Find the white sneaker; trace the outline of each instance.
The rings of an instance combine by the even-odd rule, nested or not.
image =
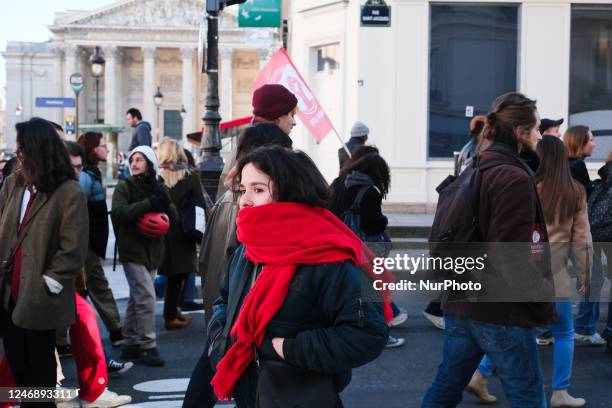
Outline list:
[[[80,402],[78,397],[68,400],[60,400],[56,399],[56,407],[59,408],[80,408],[81,406]]]
[[[590,345],[594,345],[598,346],[607,344],[606,343],[606,342],[597,332],[591,335],[581,335],[577,333],[574,333],[574,339],[576,342],[585,343]]]
[[[400,325],[404,323],[407,319],[408,315],[407,314],[407,310],[403,308],[399,308],[400,312],[397,316],[396,316],[389,322],[389,326],[391,327],[395,327]]]
[[[396,338],[392,336],[389,336],[387,340],[386,348],[395,348],[400,347],[405,343],[405,339],[403,338]]]
[[[81,408],[111,408],[118,407],[124,405],[129,404],[132,400],[131,396],[125,395],[119,395],[116,393],[111,391],[106,388],[102,394],[93,402],[88,402],[81,399]]]
[[[423,315],[436,327],[441,330],[445,330],[445,323],[444,318],[440,316],[436,316],[423,311]]]

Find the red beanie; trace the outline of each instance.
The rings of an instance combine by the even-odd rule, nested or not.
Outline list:
[[[256,90],[253,95],[252,106],[253,104],[253,115],[258,116],[271,121],[288,114],[297,106],[298,100],[289,90],[282,85],[278,84],[266,84]]]

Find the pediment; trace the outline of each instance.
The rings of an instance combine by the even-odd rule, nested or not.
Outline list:
[[[204,5],[204,0],[124,0],[90,12],[84,12],[77,15],[71,15],[66,18],[56,22],[53,28],[59,28],[70,29],[71,27],[112,28],[147,29],[199,29]],[[231,13],[222,12],[221,27],[226,29],[237,27],[237,18]]]

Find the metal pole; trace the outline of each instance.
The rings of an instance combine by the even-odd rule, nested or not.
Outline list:
[[[75,128],[75,136],[78,141],[79,133],[79,93],[77,92],[75,92],[76,105],[76,109]]]
[[[96,77],[96,124],[100,123],[99,114],[99,78]]]
[[[220,176],[223,169],[223,161],[220,155],[221,145],[220,131],[219,126],[221,119],[219,112],[220,103],[218,89],[218,12],[208,12],[207,19],[208,23],[207,40],[207,50],[206,73],[208,78],[207,85],[207,93],[205,105],[206,109],[203,119],[205,126],[201,144],[202,154],[201,161],[199,166],[201,181],[203,186],[212,199],[215,200]]]

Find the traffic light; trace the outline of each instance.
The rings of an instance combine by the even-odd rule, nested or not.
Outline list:
[[[225,8],[225,7],[244,3],[247,1],[245,0],[206,0],[206,11],[210,13],[217,13]]]

